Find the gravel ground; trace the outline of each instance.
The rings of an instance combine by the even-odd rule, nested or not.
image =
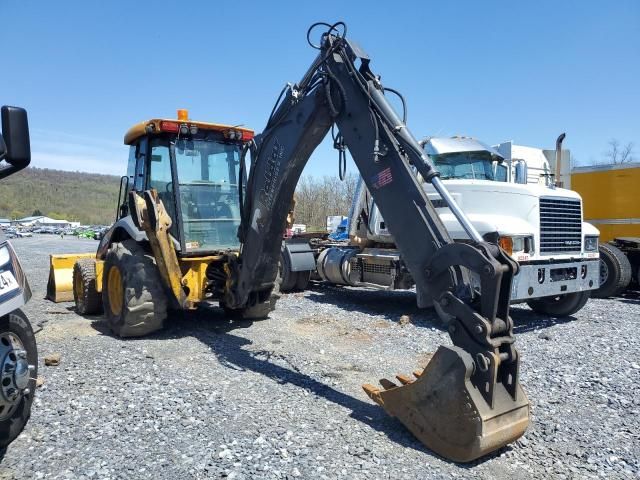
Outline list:
[[[39,237],[13,240],[29,277],[35,296],[25,309],[34,323],[43,325],[37,336],[44,385],[38,389],[31,419],[22,435],[8,449],[0,464],[0,479],[51,479],[316,478],[476,478],[499,479],[540,478],[640,478],[640,335],[638,331],[640,296],[637,292],[612,300],[592,300],[572,319],[541,318],[525,307],[513,308],[518,346],[522,355],[521,380],[532,404],[532,424],[521,440],[482,460],[466,466],[447,462],[425,449],[398,423],[368,399],[359,385],[399,372],[407,373],[424,365],[427,354],[449,340],[431,311],[417,311],[413,294],[315,286],[309,292],[283,295],[270,319],[252,324],[228,322],[217,308],[171,319],[166,330],[144,339],[122,340],[111,337],[100,317],[83,318],[75,314],[71,303],[53,304],[44,300],[49,253],[96,250],[95,241]],[[58,351],[63,357],[59,367],[44,367],[43,357]],[[412,322],[399,321],[406,314]]]

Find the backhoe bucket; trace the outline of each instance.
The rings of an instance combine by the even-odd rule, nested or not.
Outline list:
[[[95,258],[96,253],[85,253],[83,254],[70,254],[50,255],[50,269],[48,281],[46,298],[55,302],[74,301],[73,290],[73,271],[74,265],[79,258]]]
[[[493,407],[488,404],[470,380],[474,367],[471,355],[458,347],[440,346],[423,371],[414,373],[415,379],[402,375],[397,376],[400,386],[384,378],[380,382],[383,388],[379,389],[369,384],[363,385],[365,392],[388,413],[398,419],[427,447],[443,457],[458,462],[470,462],[518,439],[525,431],[529,422],[529,401],[518,383],[515,399],[511,397],[501,383],[496,383]]]

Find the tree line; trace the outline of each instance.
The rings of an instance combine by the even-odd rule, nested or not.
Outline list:
[[[0,217],[7,218],[12,220],[38,214],[57,219],[65,219],[71,221],[78,221],[84,224],[111,224],[115,218],[119,181],[117,176],[29,167],[0,181]]]
[[[295,223],[306,224],[308,230],[324,230],[326,226],[326,217],[333,215],[347,215],[356,189],[358,175],[353,173],[347,173],[343,181],[335,176],[325,176],[321,177],[303,176],[298,183],[295,194],[295,208],[294,213]]]
[[[33,215],[42,215],[54,218],[80,222],[84,224],[109,224],[114,222],[119,184],[119,177],[115,176],[30,167],[22,171],[6,178],[0,184],[0,217],[13,220]],[[296,189],[295,222],[307,225],[309,229],[323,230],[326,226],[326,217],[332,215],[347,215],[356,186],[358,175],[349,172],[342,182],[335,176],[316,177],[303,175]]]

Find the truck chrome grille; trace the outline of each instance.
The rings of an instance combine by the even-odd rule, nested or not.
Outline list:
[[[546,254],[559,253],[564,254],[581,252],[582,233],[581,229],[582,223],[581,201],[576,199],[556,198],[540,198],[540,250],[541,254]]]

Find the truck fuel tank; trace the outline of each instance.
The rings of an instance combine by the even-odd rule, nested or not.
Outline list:
[[[355,286],[358,280],[352,276],[350,260],[358,254],[360,250],[356,248],[332,247],[324,250],[320,253],[317,259],[317,271],[321,278],[325,281],[336,284]]]

